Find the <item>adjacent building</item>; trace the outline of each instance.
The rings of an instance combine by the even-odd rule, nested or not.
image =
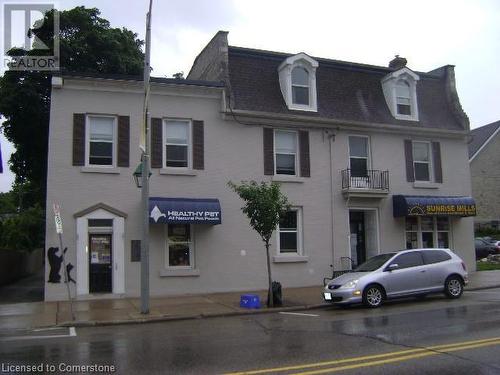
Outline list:
[[[487,228],[500,229],[500,120],[493,123],[476,128],[471,131],[471,139],[469,145],[469,159],[472,183],[472,193],[477,205],[477,215],[475,219],[476,228]]]
[[[150,258],[150,294],[163,295],[264,289],[267,285],[265,248],[241,211],[242,201],[227,185],[228,181],[279,181],[293,207],[282,219],[272,241],[273,276],[286,287],[319,285],[331,272],[330,263],[337,270],[349,268],[378,253],[416,247],[452,247],[474,270],[473,219],[476,207],[472,198],[467,146],[469,123],[456,94],[453,66],[444,66],[429,72],[416,72],[407,67],[405,59],[397,56],[385,67],[311,57],[305,53],[287,54],[229,46],[226,32],[219,32],[199,54],[186,80],[152,78],[151,97]],[[142,112],[142,81],[137,77],[73,74],[53,78],[48,163],[47,208],[59,203],[64,229],[63,237],[71,270],[73,292],[80,298],[93,298],[101,294],[112,296],[139,296],[141,219],[141,198],[132,176],[140,161],[139,141]],[[52,261],[47,263],[46,300],[66,299],[65,284],[55,282],[62,266],[52,212],[47,210],[46,244],[52,251]]]

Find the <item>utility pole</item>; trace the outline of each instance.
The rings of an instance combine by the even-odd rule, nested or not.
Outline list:
[[[150,121],[149,106],[150,84],[150,58],[151,36],[151,20],[152,4],[153,0],[149,1],[149,10],[147,14],[146,23],[145,53],[144,74],[144,99],[143,122],[143,127],[141,145],[142,153],[141,157],[142,167],[142,190],[141,190],[143,222],[141,246],[141,314],[149,314],[149,218],[149,182],[150,160],[150,139],[149,135]]]

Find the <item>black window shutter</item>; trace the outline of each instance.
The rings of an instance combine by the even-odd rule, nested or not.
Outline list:
[[[407,181],[409,182],[413,182],[415,181],[414,174],[413,155],[413,151],[412,142],[411,140],[405,140],[404,143],[405,156]]]
[[[300,176],[305,177],[310,177],[310,162],[309,139],[309,131],[299,131],[299,141],[300,163]]]
[[[118,116],[118,154],[117,167],[129,167],[129,159],[130,137],[130,120],[129,116]]]
[[[193,130],[192,128],[193,139],[192,144],[193,148],[192,153],[193,151],[193,169],[200,170],[204,169],[204,121],[197,121],[193,120]]]
[[[264,175],[274,175],[274,133],[272,128],[263,128],[263,145],[264,167]]]
[[[73,116],[73,158],[72,162],[73,166],[85,166],[85,114],[75,113]]]
[[[440,183],[444,182],[443,181],[442,169],[441,154],[440,143],[438,142],[432,142],[433,161],[433,165],[435,182]]]
[[[162,158],[163,153],[162,126],[162,118],[151,118],[151,168],[162,168],[163,162]]]

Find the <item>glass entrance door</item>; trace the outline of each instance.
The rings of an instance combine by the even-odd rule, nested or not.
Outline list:
[[[112,234],[89,234],[89,293],[112,293]]]
[[[366,261],[366,251],[365,236],[366,238],[365,228],[364,211],[349,211],[350,232],[350,236],[351,256],[353,267],[355,267],[362,263]]]

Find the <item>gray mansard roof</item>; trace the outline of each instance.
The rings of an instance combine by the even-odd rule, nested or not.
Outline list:
[[[447,65],[427,73],[415,72],[420,78],[417,84],[417,95],[419,115],[419,121],[398,120],[393,117],[385,100],[381,79],[395,70],[391,68],[319,58],[314,58],[319,64],[316,73],[318,112],[289,110],[281,93],[278,72],[278,67],[290,54],[236,47],[227,45],[227,32],[219,31],[196,59],[188,76],[189,79],[199,79],[220,80],[226,82],[231,106],[233,110],[237,110],[279,114],[293,114],[341,121],[373,123],[456,130],[469,130],[469,120],[460,105],[456,91],[453,65]]]

